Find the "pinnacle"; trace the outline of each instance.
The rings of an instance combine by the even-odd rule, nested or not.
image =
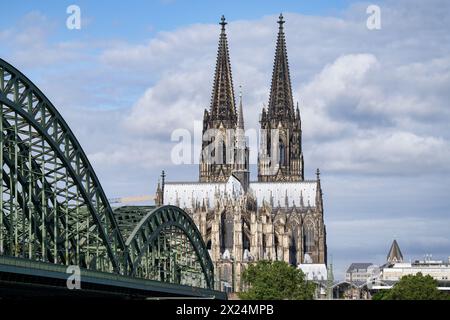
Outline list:
[[[273,68],[271,88],[269,102],[269,112],[273,115],[277,116],[292,117],[294,113],[294,108],[291,85],[287,53],[284,33],[283,28],[284,21],[281,13],[278,22],[280,26],[276,45],[276,49]]]
[[[240,90],[239,97],[239,112],[237,122],[237,128],[242,129],[244,129],[243,109],[242,102],[242,91]],[[241,86],[240,86],[240,89],[243,87]]]
[[[236,121],[236,114],[234,94],[230,61],[227,38],[225,30],[226,21],[223,15],[220,23],[221,27],[221,32],[219,41],[216,65],[211,101],[210,113],[212,119],[219,120],[217,119],[224,120],[226,119]]]

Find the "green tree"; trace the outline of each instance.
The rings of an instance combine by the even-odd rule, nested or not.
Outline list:
[[[450,299],[449,295],[443,292],[440,292],[437,288],[437,281],[433,279],[430,275],[423,276],[420,272],[415,275],[408,275],[404,276],[389,290],[379,292],[372,297],[373,300],[445,300]]]
[[[372,296],[372,300],[388,300],[387,297],[390,292],[390,290],[381,290]]]
[[[281,299],[298,300],[313,299],[314,293],[316,288],[314,283],[305,280],[305,276],[302,271],[282,261],[270,261],[262,260],[250,265],[243,273],[243,281],[249,288],[248,290],[239,294],[240,299],[255,300],[283,300]]]

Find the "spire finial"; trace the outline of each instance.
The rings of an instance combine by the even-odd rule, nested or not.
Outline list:
[[[242,100],[242,85],[239,85],[239,96]]]
[[[320,180],[320,171],[318,167],[316,171],[317,179],[318,180]]]
[[[279,18],[278,23],[280,27],[281,30],[283,27],[283,25],[285,22],[283,18],[283,16],[281,12]]]
[[[222,27],[222,31],[225,31],[225,27],[227,23],[225,18],[223,14],[221,17],[221,20],[220,24]]]

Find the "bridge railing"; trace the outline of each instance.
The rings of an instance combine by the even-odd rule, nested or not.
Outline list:
[[[162,296],[210,297],[211,298],[226,299],[226,294],[222,292],[213,290],[145,279],[135,277],[80,268],[79,280],[80,282],[80,290],[83,290],[86,285],[90,287],[100,287],[108,288],[119,291],[127,290],[143,297]],[[5,279],[11,279],[12,275],[18,275],[17,279],[23,279],[21,276],[50,279],[55,287],[65,287],[68,291],[67,281],[72,282],[69,278],[74,274],[70,271],[69,273],[67,266],[60,265],[14,257],[0,256],[0,282],[4,274],[10,274]]]

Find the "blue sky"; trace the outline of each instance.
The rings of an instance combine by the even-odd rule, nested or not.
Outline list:
[[[0,26],[5,27],[18,20],[24,15],[32,11],[40,11],[60,25],[64,27],[66,18],[65,12],[67,7],[72,4],[80,5],[84,17],[90,21],[89,27],[85,31],[75,36],[94,37],[100,36],[106,38],[125,37],[131,41],[138,41],[147,36],[163,30],[172,30],[178,27],[198,23],[216,23],[219,17],[223,14],[233,20],[246,19],[257,19],[265,15],[271,15],[277,12],[301,12],[305,14],[324,15],[345,9],[351,1],[338,0],[330,1],[319,0],[315,1],[297,1],[293,0],[271,1],[260,1],[256,0],[240,1],[236,0],[228,1],[186,1],[174,0],[132,1],[128,2],[100,0],[94,1],[38,1],[27,0],[8,3],[8,16],[0,22]],[[60,28],[55,38],[74,36],[75,34],[64,28]]]
[[[209,103],[219,30],[218,21],[222,14],[226,15],[234,86],[243,85],[245,128],[258,128],[257,120],[263,104],[267,103],[279,13],[284,12],[288,53],[295,101],[299,101],[303,124],[303,146],[306,178],[313,178],[316,167],[321,168],[329,251],[338,279],[351,262],[383,263],[393,238],[397,238],[406,259],[417,259],[428,253],[445,260],[450,254],[450,196],[450,127],[450,19],[446,16],[450,10],[449,1],[376,1],[381,9],[381,30],[368,30],[366,25],[368,1],[172,1],[113,1],[16,1],[10,3],[0,22],[0,56],[18,68],[40,87],[62,114],[80,141],[109,197],[153,194],[160,170],[165,169],[169,180],[197,180],[198,165],[175,165],[169,160],[172,148],[171,133],[178,128],[193,129],[195,121],[201,121],[204,109]],[[81,7],[82,30],[69,30],[65,27],[66,9],[71,3]]]

